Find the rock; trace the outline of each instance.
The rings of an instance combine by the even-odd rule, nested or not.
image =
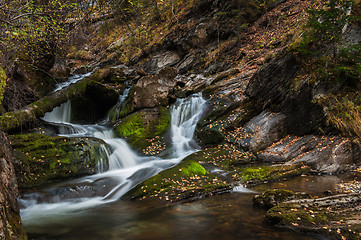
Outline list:
[[[134,113],[123,119],[117,124],[114,130],[115,134],[119,137],[125,138],[132,147],[138,150],[143,150],[150,145],[150,140],[158,136],[162,136],[169,128],[170,124],[170,115],[168,110],[162,107],[160,108],[144,109],[138,112]]]
[[[174,68],[165,68],[155,75],[146,76],[140,79],[135,86],[131,98],[131,111],[133,112],[136,110],[147,108],[153,108],[159,106],[167,106],[169,103],[169,97],[173,90],[176,85],[175,77],[177,73]]]
[[[308,165],[314,170],[321,173],[331,174],[341,172],[349,169],[359,162],[358,153],[354,148],[350,139],[339,137],[322,137],[309,135],[302,137],[288,136],[258,154],[258,159],[268,162],[286,162],[286,164],[302,163]]]
[[[88,175],[95,174],[97,171],[98,164],[101,160],[106,158],[105,152],[103,152],[101,146],[105,144],[103,141],[93,138],[77,138],[53,137],[40,134],[27,134],[23,135],[11,135],[12,146],[15,150],[16,159],[15,166],[18,182],[21,187],[30,187],[72,178]]]
[[[197,130],[195,134],[197,139],[200,143],[202,146],[219,144],[219,143],[223,142],[224,138],[224,135],[216,129],[210,128],[211,129],[204,128],[203,129]]]
[[[107,51],[112,51],[118,48],[123,44],[124,40],[124,38],[122,37],[120,38],[115,41],[110,45],[109,46],[107,49]]]
[[[14,168],[12,163],[16,161],[15,160],[11,147],[7,138],[3,132],[0,132],[0,206],[1,204],[0,213],[0,239],[18,240],[27,239],[26,233],[21,223],[21,219],[19,214],[19,210],[17,201],[18,193],[18,187]]]
[[[245,136],[246,136],[241,144],[242,147],[257,152],[271,145],[275,142],[282,138],[286,133],[286,116],[280,113],[271,113],[265,111],[260,114],[252,119],[244,126]]]
[[[62,60],[59,56],[56,56],[55,61],[53,66],[49,71],[52,76],[56,79],[58,79],[62,81],[66,80],[70,75],[70,68],[67,66],[66,61]]]
[[[300,63],[295,56],[285,53],[281,53],[267,64],[262,67],[250,80],[245,93],[249,97],[248,101],[251,103],[253,110],[256,114],[268,108],[271,112],[281,112],[287,117],[287,133],[298,135],[303,135],[315,132],[320,128],[324,128],[325,124],[325,115],[322,106],[313,102],[315,91],[315,87],[306,80],[299,80],[299,86],[295,89],[294,84],[294,80],[300,68]]]
[[[177,64],[181,59],[181,58],[177,52],[173,51],[169,51],[153,56],[151,60],[147,62],[144,66],[145,71],[151,73],[151,74],[155,74],[166,67],[171,67]]]
[[[288,228],[304,232],[313,233],[334,239],[359,239],[361,234],[360,221],[361,207],[360,209],[361,194],[357,193],[351,194],[343,194],[315,199],[304,199],[288,200],[268,210],[266,214],[266,220],[270,223],[284,228]]]
[[[112,88],[100,83],[95,83],[87,86],[84,94],[73,98],[71,105],[71,110],[72,122],[77,123],[95,123],[100,120],[104,119],[110,109],[117,103],[119,99],[119,95],[117,91]]]
[[[111,67],[111,71],[112,77],[118,77],[118,78],[122,77],[126,77],[126,78],[134,74],[134,69],[130,68],[125,65],[121,64],[123,65],[119,65]]]
[[[305,193],[295,193],[291,191],[282,189],[272,189],[274,190],[269,190],[265,192],[260,195],[256,195],[253,199],[253,201],[254,205],[267,209],[269,209],[278,205],[283,202],[296,199],[310,199],[312,198],[309,194]]]

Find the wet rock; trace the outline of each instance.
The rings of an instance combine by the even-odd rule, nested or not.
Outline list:
[[[23,135],[11,135],[11,143],[15,151],[16,160],[15,163],[16,174],[20,187],[29,187],[81,176],[95,174],[99,163],[106,158],[105,154],[100,147],[105,143],[99,139],[87,138],[77,138],[53,137],[40,134],[27,134]]]
[[[19,210],[17,202],[18,192],[18,187],[14,168],[13,163],[15,160],[11,147],[7,138],[3,132],[0,132],[0,206],[1,204],[0,213],[0,239],[18,240],[27,239],[26,233],[21,223],[21,219],[19,214]]]
[[[258,154],[258,158],[267,162],[286,162],[287,164],[302,163],[306,164],[316,171],[322,173],[327,173],[329,174],[341,172],[351,168],[354,164],[359,162],[357,151],[354,151],[352,141],[346,138],[338,137],[322,137],[309,135],[302,137],[288,136]]]
[[[283,137],[286,133],[286,116],[280,113],[271,113],[265,111],[249,121],[244,127],[245,134],[246,136],[241,143],[241,147],[257,152],[269,146]]]
[[[177,71],[173,68],[165,68],[155,75],[146,76],[140,79],[135,86],[133,91],[132,91],[130,104],[132,113],[136,110],[147,108],[153,108],[159,106],[167,106],[169,103],[169,98],[176,84],[175,75],[176,77]]]

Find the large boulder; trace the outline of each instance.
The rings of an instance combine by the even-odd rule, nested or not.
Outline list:
[[[279,113],[272,113],[265,111],[260,114],[249,121],[244,127],[244,137],[241,143],[241,147],[257,152],[271,145],[275,142],[282,138],[286,133],[286,115]]]
[[[308,165],[315,171],[329,174],[341,172],[349,169],[355,165],[360,163],[360,147],[349,139],[336,136],[332,137],[318,136],[307,135],[302,137],[288,136],[258,154],[258,158],[267,162],[276,162],[280,163],[285,162],[288,164],[302,163]]]
[[[87,175],[95,174],[101,161],[106,158],[105,154],[101,146],[105,143],[100,140],[92,138],[77,138],[53,137],[40,134],[27,134],[23,135],[11,135],[12,146],[14,147],[16,159],[15,166],[18,182],[21,187],[29,187],[71,178]]]
[[[23,239],[27,239],[26,233],[24,229],[21,224],[21,222],[17,200],[18,194],[18,188],[13,163],[15,159],[8,140],[3,132],[0,132],[0,207],[0,239],[19,240]]]
[[[132,91],[131,101],[130,104],[131,112],[142,109],[147,108],[152,108],[160,106],[166,106],[170,103],[169,100],[174,87],[176,86],[176,82],[175,78],[178,72],[173,68],[168,67],[160,71],[158,74],[146,76],[140,79],[137,83]]]

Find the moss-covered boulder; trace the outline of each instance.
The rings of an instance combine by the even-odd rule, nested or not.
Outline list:
[[[125,138],[132,147],[139,150],[142,150],[151,145],[151,140],[157,136],[161,136],[169,129],[170,123],[170,115],[169,111],[165,108],[161,107],[162,108],[145,109],[138,112],[134,113],[123,119],[115,126],[114,130],[116,135],[119,137]]]
[[[12,146],[14,147],[16,157],[15,166],[19,186],[24,187],[34,186],[57,181],[96,173],[98,164],[105,157],[104,153],[101,149],[103,142],[97,139],[89,138],[77,138],[53,137],[40,134],[27,134],[23,135],[13,135],[10,137]]]
[[[126,194],[125,198],[138,199],[154,198],[170,202],[185,200],[194,200],[209,195],[211,195],[219,191],[230,189],[230,185],[215,175],[210,173],[197,161],[193,159],[192,155],[182,161],[181,163],[174,167],[166,170],[145,181]]]

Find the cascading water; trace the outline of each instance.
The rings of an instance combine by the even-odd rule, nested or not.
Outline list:
[[[195,95],[187,99],[179,99],[171,110],[171,131],[173,151],[169,158],[165,159],[157,157],[146,157],[137,155],[129,146],[124,139],[114,138],[112,130],[102,125],[80,125],[69,123],[70,117],[67,113],[70,112],[71,104],[70,102],[64,104],[50,113],[47,113],[43,119],[50,122],[57,123],[61,123],[62,127],[59,128],[60,135],[70,137],[95,137],[103,140],[107,144],[104,148],[108,159],[106,166],[99,166],[100,172],[96,174],[60,184],[48,189],[44,192],[35,193],[21,197],[19,201],[21,208],[21,216],[25,226],[34,221],[48,221],[55,216],[66,216],[71,213],[99,205],[116,201],[127,192],[135,186],[150,177],[160,172],[177,164],[188,155],[196,151],[195,143],[192,144],[195,127],[200,118],[205,106],[206,101],[199,95]]]

